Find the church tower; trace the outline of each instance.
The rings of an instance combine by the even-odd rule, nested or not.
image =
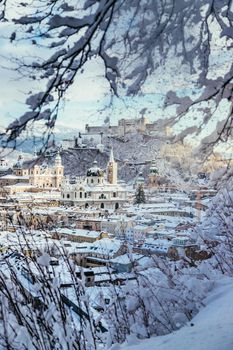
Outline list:
[[[28,168],[27,170],[24,166],[24,161],[23,156],[21,151],[20,154],[19,154],[17,162],[13,165],[13,174],[17,176],[27,176],[28,174]]]
[[[149,180],[149,187],[157,187],[158,185],[158,172],[156,164],[156,160],[153,160],[151,163],[151,165],[149,171],[149,176],[148,174]]]
[[[107,168],[107,179],[109,183],[113,184],[117,184],[117,164],[114,159],[113,153],[113,149],[111,149],[110,156]]]
[[[63,168],[60,152],[58,152],[55,158],[55,164],[54,168],[55,172],[55,176],[54,180],[53,187],[60,188],[61,186],[62,181],[64,174],[64,166]]]

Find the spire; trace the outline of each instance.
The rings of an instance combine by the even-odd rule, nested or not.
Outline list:
[[[23,155],[22,150],[21,148],[20,151],[18,158],[18,161],[21,161],[22,163],[23,159]]]
[[[114,160],[113,149],[111,146],[110,156],[109,161],[111,163],[116,162]]]
[[[117,164],[114,159],[113,150],[113,148],[111,148],[109,160],[107,168],[107,179],[110,184],[117,184]]]
[[[15,168],[21,168],[23,165],[23,161],[24,163],[22,151],[21,149],[17,160],[17,161],[14,165]]]
[[[55,165],[58,166],[62,165],[61,154],[60,156],[60,151],[58,151],[56,156],[55,159]]]
[[[34,158],[37,158],[37,149],[35,145],[34,148]]]
[[[13,169],[16,170],[22,169],[23,165],[23,157],[21,153],[20,153],[18,157],[17,162],[13,165]]]

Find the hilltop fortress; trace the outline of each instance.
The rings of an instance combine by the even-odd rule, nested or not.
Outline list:
[[[155,131],[158,127],[154,123],[150,123],[149,119],[143,116],[141,118],[125,119],[123,118],[118,121],[118,125],[113,125],[107,124],[103,126],[90,126],[87,124],[85,129],[86,133],[91,134],[100,133],[119,136],[119,137],[124,136],[128,133],[132,133],[136,132],[141,133],[146,133],[151,131]]]
[[[162,120],[151,123],[147,117],[143,116],[138,118],[127,119],[123,118],[119,120],[117,125],[112,125],[109,123],[99,126],[86,124],[85,128],[85,132],[81,133],[73,140],[67,139],[62,142],[63,149],[74,148],[83,148],[91,144],[94,146],[103,144],[103,138],[107,136],[114,137],[119,139],[123,139],[128,134],[134,134],[149,135],[158,137],[169,136],[170,129],[163,125]]]
[[[102,133],[106,135],[112,135],[120,137],[124,137],[126,134],[130,133],[153,134],[157,133],[168,134],[169,132],[168,128],[164,128],[162,124],[158,121],[151,123],[148,117],[143,116],[138,118],[127,119],[123,118],[119,120],[117,125],[110,125],[110,123],[103,126],[90,126],[87,124],[84,131],[88,134]]]

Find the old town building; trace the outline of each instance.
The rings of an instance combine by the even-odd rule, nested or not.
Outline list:
[[[117,178],[117,164],[114,159],[112,150],[111,151],[106,173],[106,178],[105,173],[102,169],[98,167],[97,162],[94,162],[92,167],[88,169],[87,173],[85,177],[77,177],[75,183],[71,182],[68,177],[63,181],[62,188],[62,202],[67,203],[74,205],[87,208],[90,207],[96,207],[100,209],[108,210],[111,209],[116,210],[120,207],[127,202],[127,191],[124,185],[118,185]]]
[[[29,183],[33,186],[41,188],[55,188],[60,189],[61,187],[62,180],[64,175],[64,167],[63,167],[60,154],[58,153],[56,156],[55,160],[55,164],[53,166],[49,166],[45,164],[40,165],[36,164],[29,170]]]

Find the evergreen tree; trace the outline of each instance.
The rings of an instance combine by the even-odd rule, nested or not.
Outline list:
[[[137,204],[146,203],[146,201],[144,189],[142,184],[140,184],[137,188],[135,193],[135,197],[134,204]]]

